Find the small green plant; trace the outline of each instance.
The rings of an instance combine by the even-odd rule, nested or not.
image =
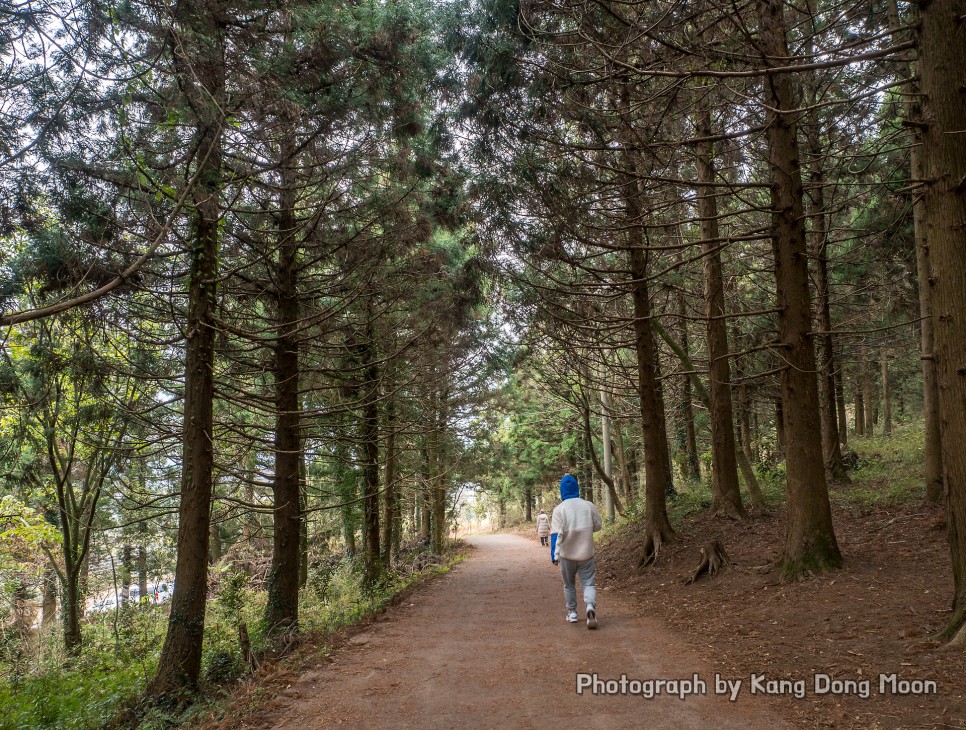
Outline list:
[[[221,588],[217,598],[217,602],[225,617],[229,621],[237,619],[246,603],[250,579],[249,575],[243,571],[236,568],[231,568],[222,575],[221,582]]]
[[[324,602],[328,600],[330,586],[333,578],[343,561],[342,556],[334,555],[310,563],[307,580],[307,585],[319,601]]]

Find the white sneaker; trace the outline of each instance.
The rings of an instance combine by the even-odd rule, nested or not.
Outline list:
[[[571,623],[577,623],[578,619],[576,611],[569,611],[566,617],[566,620]]]
[[[598,624],[596,616],[595,609],[591,607],[587,609],[586,614],[586,621],[588,629],[596,629]]]

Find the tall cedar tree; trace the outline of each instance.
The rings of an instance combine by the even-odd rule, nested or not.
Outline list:
[[[823,463],[814,456],[822,453],[821,432],[814,349],[811,334],[811,315],[803,202],[803,191],[794,108],[792,77],[789,73],[778,71],[765,77],[766,130],[771,177],[772,237],[778,307],[778,330],[779,356],[785,362],[781,372],[781,400],[787,464],[788,519],[784,551],[778,565],[784,579],[791,579],[811,571],[817,572],[840,566],[842,560],[833,530],[830,504]],[[760,50],[767,62],[788,57],[782,0],[759,0]]]
[[[160,696],[196,687],[200,673],[207,592],[209,536],[214,460],[213,427],[215,318],[217,299],[219,222],[221,218],[223,175],[222,144],[225,119],[226,86],[225,39],[227,9],[221,0],[180,0],[173,7],[168,41],[174,61],[177,84],[194,128],[193,149],[197,170],[192,197],[191,235],[189,251],[187,339],[181,487],[175,587],[173,592],[167,633],[156,673],[150,684],[149,694]]]
[[[954,584],[953,614],[941,637],[954,643],[966,643],[966,254],[966,89],[966,28],[962,3],[957,0],[934,0],[921,6],[922,20],[920,46],[925,129],[923,133],[923,152],[926,176],[925,187],[925,225],[933,262],[932,291],[936,364],[938,381],[948,538],[952,556]]]

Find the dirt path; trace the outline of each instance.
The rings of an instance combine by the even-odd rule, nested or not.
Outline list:
[[[609,600],[608,590],[599,590],[599,629],[565,622],[560,576],[539,544],[513,534],[470,538],[474,551],[456,570],[411,596],[408,601],[334,655],[330,664],[308,671],[286,692],[287,698],[276,710],[276,730],[311,730],[330,727],[378,729],[383,728],[542,728],[725,728],[755,729],[785,727],[760,700],[743,694],[735,704],[713,694],[713,672],[653,620],[641,618]],[[596,673],[603,679],[687,679],[696,673],[708,683],[708,696],[666,697],[576,695],[576,673]]]

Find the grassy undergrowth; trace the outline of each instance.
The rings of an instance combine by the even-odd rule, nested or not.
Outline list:
[[[117,719],[138,701],[155,670],[168,619],[161,607],[127,607],[122,612],[96,615],[84,627],[84,649],[79,657],[67,658],[59,641],[59,629],[31,639],[29,663],[16,666],[3,662],[5,655],[0,651],[0,669],[6,675],[0,689],[0,730],[39,728],[46,730],[91,730],[108,727],[122,727]],[[208,602],[204,643],[202,691],[196,704],[176,711],[154,708],[138,717],[136,726],[145,730],[177,727],[201,713],[218,712],[218,703],[225,701],[227,687],[247,671],[238,653],[238,623],[245,622],[249,628],[253,653],[267,649],[262,617],[266,599],[266,592],[250,589],[246,575],[229,569],[220,576],[220,591]],[[419,581],[448,571],[465,557],[463,552],[450,552],[443,559],[420,570],[393,571],[378,589],[363,589],[360,568],[348,560],[311,570],[308,582],[300,597],[301,628],[307,637],[324,634],[352,624],[376,612]],[[418,554],[406,556],[411,561],[419,559]]]
[[[849,473],[851,485],[831,485],[830,496],[833,507],[868,507],[894,505],[912,502],[922,499],[924,488],[923,464],[924,460],[924,429],[921,421],[897,425],[889,437],[878,435],[870,437],[849,436],[849,449],[854,450],[857,456],[856,468]],[[692,483],[668,501],[668,513],[673,526],[678,527],[690,516],[709,509],[712,503],[712,492],[708,479],[698,483]],[[785,500],[785,463],[772,465],[756,465],[756,474],[768,505],[782,504]],[[611,525],[606,526],[598,539],[605,543],[626,524],[643,519],[644,511],[643,501],[637,500],[628,506],[624,516]],[[742,480],[742,491],[746,506],[749,502]]]
[[[849,445],[858,455],[858,464],[856,470],[850,474],[852,485],[847,487],[837,487],[832,490],[833,503],[868,506],[879,504],[901,504],[922,499],[924,492],[924,428],[921,422],[898,425],[890,436],[850,437]]]

